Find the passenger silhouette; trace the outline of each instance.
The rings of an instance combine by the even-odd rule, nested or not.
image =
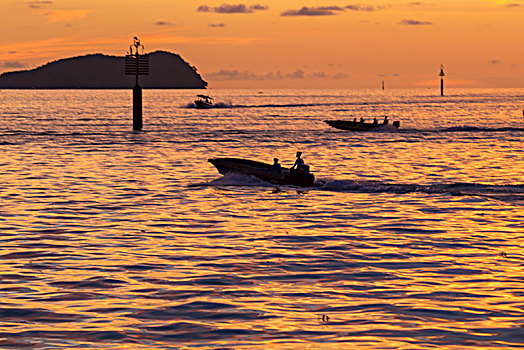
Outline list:
[[[296,159],[294,164],[291,168],[292,170],[299,167],[300,165],[304,164],[304,162],[302,158],[301,159],[302,152],[298,151],[296,154],[297,159]]]
[[[302,158],[301,159],[302,152],[297,152],[296,155],[297,159],[296,159],[294,164],[291,168],[291,170],[294,170],[296,168],[297,173],[303,173],[308,174],[310,170],[309,166],[305,164]]]
[[[274,162],[272,166],[272,169],[277,172],[281,172],[282,170],[281,163],[280,165],[279,160],[278,158],[274,158]]]

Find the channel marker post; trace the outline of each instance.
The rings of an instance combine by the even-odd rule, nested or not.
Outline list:
[[[134,37],[133,45],[130,46],[130,50],[125,59],[125,75],[135,75],[136,79],[133,89],[133,130],[138,131],[142,130],[143,125],[142,110],[142,90],[139,84],[139,75],[149,75],[149,56],[144,53],[144,47],[138,38]]]

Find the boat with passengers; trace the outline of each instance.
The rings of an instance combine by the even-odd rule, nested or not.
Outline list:
[[[201,109],[205,109],[209,108],[213,106],[213,98],[209,96],[201,94],[199,94],[194,102],[196,106],[196,108]]]
[[[216,167],[219,172],[224,175],[228,173],[238,173],[253,176],[264,181],[275,184],[286,185],[292,185],[302,187],[310,187],[314,185],[315,177],[309,170],[309,166],[305,164],[302,164],[295,169],[277,168],[274,165],[258,161],[239,158],[213,158],[208,160],[211,163]]]
[[[373,122],[366,122],[362,117],[358,122],[356,118],[352,120],[324,120],[324,122],[333,127],[338,129],[352,131],[369,131],[379,129],[390,129],[397,130],[400,126],[400,121],[394,121],[390,126],[389,121],[387,116],[384,116],[384,120],[382,123],[378,123],[376,116],[373,120]]]

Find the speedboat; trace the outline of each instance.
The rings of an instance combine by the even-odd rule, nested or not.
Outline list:
[[[380,123],[372,122],[374,123],[369,123],[358,121],[352,120],[354,121],[342,120],[324,120],[324,122],[333,127],[339,129],[343,130],[356,131],[368,131],[389,126],[389,123]],[[400,125],[400,121],[395,121],[391,124],[393,128],[398,129]]]
[[[310,187],[314,185],[315,177],[309,171],[285,169],[284,167],[281,171],[274,170],[271,164],[246,159],[234,158],[213,158],[207,160],[214,165],[221,174],[236,173],[251,175],[262,180],[275,184],[288,185],[293,185],[301,187]]]
[[[196,106],[196,108],[200,109],[204,109],[209,108],[213,106],[213,98],[209,96],[199,94],[194,102]]]

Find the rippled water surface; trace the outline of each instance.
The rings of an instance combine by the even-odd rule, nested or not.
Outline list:
[[[3,91],[0,95],[0,197],[0,348],[209,349],[299,349],[392,348],[399,349],[524,347],[524,89],[496,90],[449,90],[449,96],[435,96],[434,90],[214,90],[217,108],[197,110],[191,102],[198,91],[144,91],[144,132],[131,132],[131,91]],[[233,156],[269,162],[277,156],[285,166],[291,166],[298,149],[318,179],[313,189],[272,185],[245,175],[219,175],[207,158]],[[330,128],[323,120],[383,117],[401,121],[401,129],[354,133]]]

